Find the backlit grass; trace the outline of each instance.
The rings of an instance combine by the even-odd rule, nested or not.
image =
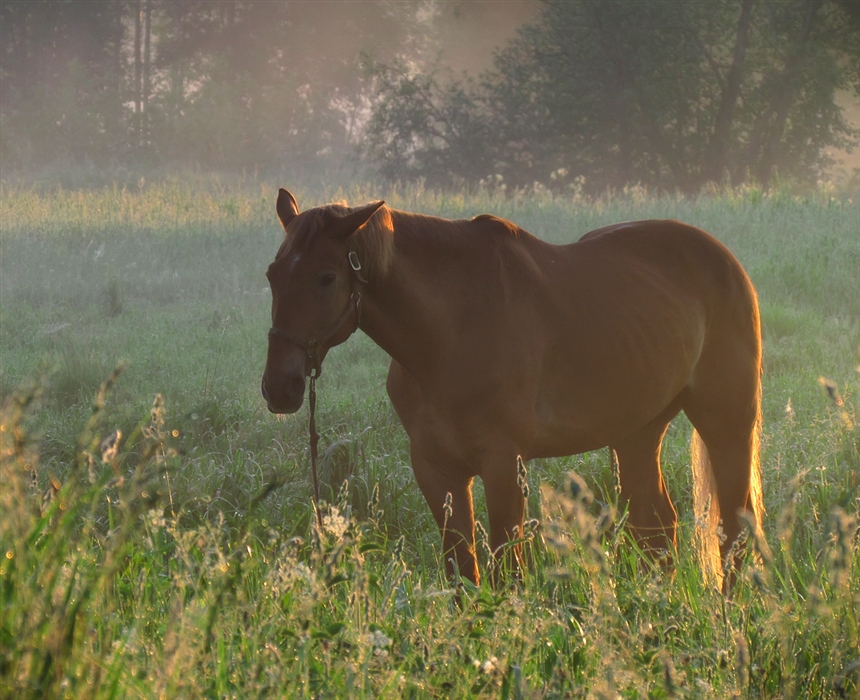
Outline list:
[[[383,197],[394,207],[457,218],[493,211],[554,242],[570,241],[600,225],[633,218],[672,217],[700,226],[727,242],[747,269],[759,291],[765,336],[764,441],[765,534],[730,600],[705,585],[691,551],[692,523],[687,426],[682,418],[669,430],[663,454],[667,480],[681,517],[681,546],[674,578],[645,567],[626,535],[606,451],[529,464],[529,515],[541,523],[527,532],[531,565],[520,588],[467,590],[461,607],[441,574],[438,533],[410,472],[407,441],[383,392],[387,357],[360,333],[329,355],[318,388],[325,504],[323,532],[312,527],[305,413],[279,419],[267,414],[259,395],[270,303],[264,272],[281,239],[274,213],[275,184],[172,181],[93,191],[2,189],[0,199],[0,385],[3,399],[0,493],[0,694],[17,697],[771,697],[852,698],[860,687],[860,547],[860,432],[857,415],[860,326],[860,206],[855,202],[744,191],[690,199],[653,199],[637,189],[593,201],[555,199],[539,191],[519,196],[363,189],[312,193],[293,189],[303,207],[342,197],[356,203]],[[587,490],[571,487],[570,471],[582,476]]]

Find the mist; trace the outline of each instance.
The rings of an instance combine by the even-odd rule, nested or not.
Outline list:
[[[860,89],[860,18],[847,1],[762,3],[755,0],[717,0],[685,6],[651,0],[592,3],[574,0],[289,2],[144,0],[37,3],[15,0],[0,6],[0,168],[3,175],[95,181],[168,170],[196,170],[344,180],[422,181],[433,186],[460,188],[500,181],[513,190],[541,185],[559,191],[595,191],[637,183],[658,190],[694,191],[709,183],[778,182],[798,188],[817,186],[857,141],[852,120]],[[853,183],[858,177],[844,164],[840,176]]]
[[[365,63],[399,61],[417,71],[430,68],[477,74],[491,65],[493,54],[537,10],[537,1],[477,2],[218,2],[179,3],[155,0],[108,1],[79,3],[4,2],[0,13],[2,138],[0,148],[4,173],[61,167],[192,167],[208,169],[279,168],[307,171],[338,167],[356,158],[354,146],[374,98]]]

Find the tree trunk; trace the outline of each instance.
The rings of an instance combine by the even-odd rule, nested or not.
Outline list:
[[[732,60],[723,90],[703,165],[703,181],[719,182],[722,178],[725,169],[728,144],[736,105],[740,94],[743,68],[747,49],[752,10],[755,0],[742,0],[741,11],[738,22]]]
[[[776,89],[769,109],[761,116],[750,140],[750,157],[748,161],[756,165],[754,172],[760,184],[767,187],[773,178],[776,158],[779,146],[782,141],[789,114],[801,86],[802,78],[802,70],[807,57],[808,42],[823,0],[807,0],[805,4],[805,16],[793,50],[786,61],[783,69],[776,79]]]
[[[615,35],[611,22],[604,16],[603,9],[599,4],[595,4],[593,10],[596,27],[599,33],[604,54],[614,70],[619,92],[619,113],[624,121],[621,125],[621,150],[628,138],[626,131],[640,132],[650,146],[652,156],[656,156],[657,165],[653,166],[655,182],[661,183],[661,165],[668,167],[673,187],[682,187],[688,180],[688,172],[678,155],[672,141],[667,137],[649,104],[649,98],[643,89],[636,67],[631,66]],[[627,155],[628,160],[632,160],[632,154]]]
[[[145,0],[143,42],[144,42],[143,55],[142,92],[141,109],[142,107],[142,141],[145,146],[148,146],[150,142],[150,126],[149,105],[150,83],[151,55],[151,26],[152,0]]]
[[[125,8],[122,4],[113,8],[113,29],[111,79],[112,77],[110,113],[107,129],[111,132],[114,147],[121,148],[127,145],[128,136],[124,105],[127,99],[125,88],[126,67],[122,54],[122,48],[125,36],[124,18]]]
[[[138,0],[134,15],[135,15],[134,54],[134,116],[135,148],[139,148],[141,144],[142,117],[141,113],[142,109],[142,63],[141,59],[142,11],[142,0]]]

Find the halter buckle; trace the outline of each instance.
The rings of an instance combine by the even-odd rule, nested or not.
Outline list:
[[[356,251],[350,251],[348,254],[348,260],[352,269],[356,272],[360,272],[362,268]]]
[[[360,282],[367,284],[367,281],[362,273],[362,267],[357,253],[354,249],[348,252],[348,261],[351,268]]]

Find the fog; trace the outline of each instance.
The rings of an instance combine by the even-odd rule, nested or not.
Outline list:
[[[0,11],[2,143],[3,170],[38,169],[55,164],[108,166],[124,163],[174,165],[179,161],[207,168],[229,168],[265,165],[275,143],[293,143],[306,167],[336,149],[343,149],[354,135],[342,132],[350,128],[344,112],[366,111],[371,100],[366,72],[366,61],[400,61],[415,71],[430,69],[477,75],[491,65],[494,50],[508,41],[521,24],[534,16],[539,3],[533,0],[437,2],[335,1],[291,2],[176,2],[153,0],[122,2],[109,0],[80,3],[4,2]]]
[[[4,178],[21,174],[109,176],[178,169],[284,173],[395,181],[420,180],[439,187],[469,187],[493,180],[519,190],[539,184],[558,190],[613,188],[636,183],[660,190],[695,191],[709,183],[777,182],[799,188],[814,187],[837,171],[844,180],[857,179],[850,164],[833,169],[857,141],[853,127],[860,85],[860,16],[848,0],[765,2],[754,0],[713,0],[681,6],[656,0],[507,0],[390,0],[278,2],[260,1],[92,0],[88,2],[32,2],[9,0],[0,5],[0,166]]]

